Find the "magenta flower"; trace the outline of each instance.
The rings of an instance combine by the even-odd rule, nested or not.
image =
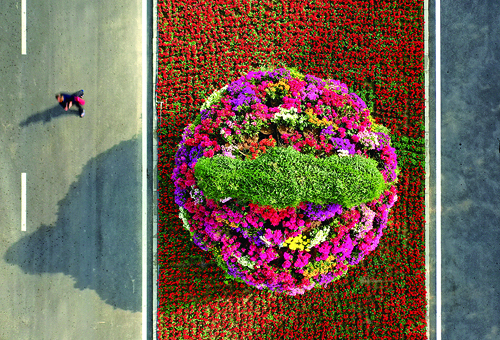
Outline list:
[[[388,212],[397,199],[395,186],[397,165],[395,149],[390,146],[390,137],[383,133],[373,131],[366,105],[358,96],[349,92],[347,86],[336,80],[324,80],[312,75],[295,78],[287,68],[267,71],[251,71],[230,83],[217,94],[217,99],[206,103],[192,125],[186,128],[175,157],[175,165],[171,178],[175,187],[175,196],[185,228],[193,234],[193,242],[202,249],[210,252],[226,265],[228,275],[239,278],[260,289],[267,289],[292,295],[301,294],[315,287],[323,287],[346,274],[348,267],[356,264],[376,248],[381,239],[383,230],[387,226]],[[348,210],[332,201],[321,204],[302,202],[296,207],[278,208],[240,200],[236,193],[214,199],[198,187],[201,183],[196,175],[196,165],[200,158],[226,157],[243,161],[256,158],[273,147],[292,146],[295,150],[318,158],[333,157],[351,157],[356,154],[377,159],[378,168],[389,188],[377,199]],[[315,275],[318,262],[327,261],[335,266],[324,266],[326,271]],[[271,123],[277,114],[284,118],[277,124]],[[274,144],[269,144],[268,134],[273,136]],[[286,190],[286,188],[269,188],[269,190]],[[291,237],[294,245],[289,247]]]

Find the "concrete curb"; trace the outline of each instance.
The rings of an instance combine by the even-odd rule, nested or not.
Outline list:
[[[424,84],[425,90],[425,170],[425,286],[427,306],[426,311],[426,319],[427,327],[426,331],[427,339],[430,339],[431,334],[430,327],[431,318],[430,314],[431,308],[430,300],[431,298],[431,286],[430,282],[431,278],[431,264],[430,258],[431,254],[430,244],[431,240],[430,229],[430,206],[431,202],[430,193],[430,153],[429,149],[430,145],[430,129],[429,131],[430,120],[429,115],[430,107],[429,99],[430,95],[429,80],[430,76],[429,43],[429,0],[424,0],[424,66],[425,80]]]
[[[152,219],[153,223],[152,228],[152,281],[153,285],[152,304],[153,308],[152,313],[152,331],[153,329],[152,339],[157,340],[157,323],[158,321],[157,316],[159,303],[157,290],[158,284],[158,255],[157,251],[158,235],[158,161],[158,157],[157,153],[158,143],[158,137],[157,132],[158,128],[157,119],[157,110],[156,93],[158,66],[158,38],[157,5],[157,0],[152,0],[152,33],[152,62],[153,82],[152,87],[153,91],[152,95],[154,112],[153,113],[152,150],[153,159],[152,184],[153,185],[152,192],[153,196],[152,203]]]
[[[430,251],[429,247],[430,241],[430,212],[429,208],[430,202],[430,195],[429,191],[430,185],[430,168],[429,137],[429,97],[430,93],[429,88],[429,24],[429,0],[424,0],[424,67],[425,79],[424,83],[425,91],[425,170],[424,168],[425,174],[425,252],[426,294],[426,319],[427,327],[426,331],[427,339],[430,339]]]
[[[157,235],[158,231],[158,175],[157,170],[158,158],[157,154],[158,142],[157,127],[158,129],[157,115],[158,105],[160,105],[160,111],[166,103],[156,101],[156,94],[158,63],[158,43],[157,0],[153,0],[153,36],[152,43],[153,49],[152,53],[153,63],[152,67],[153,73],[153,92],[154,103],[152,143],[153,165],[153,198],[153,208],[152,212],[153,226],[153,243],[152,247],[153,261],[153,268],[152,272],[153,284],[153,294],[152,298],[153,314],[153,339],[157,340],[157,315],[159,303],[157,293],[158,271],[159,269],[158,264],[157,243],[158,239]],[[426,299],[427,303],[426,307],[427,339],[430,339],[430,255],[430,194],[429,190],[430,186],[430,164],[429,139],[430,135],[429,124],[429,97],[430,93],[429,84],[429,73],[430,69],[429,52],[429,0],[424,0],[424,47],[425,99],[425,187],[425,261],[426,283]]]

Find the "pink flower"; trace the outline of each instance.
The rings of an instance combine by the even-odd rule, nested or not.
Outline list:
[[[295,267],[300,268],[305,267],[308,263],[311,256],[309,253],[302,251],[300,251],[298,255],[298,258],[296,262],[295,263]]]
[[[214,155],[214,151],[212,150],[207,150],[209,151],[204,151],[203,156],[209,158],[213,157]]]

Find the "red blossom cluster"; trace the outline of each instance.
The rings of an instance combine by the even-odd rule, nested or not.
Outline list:
[[[274,147],[276,143],[276,139],[275,141],[272,136],[269,136],[269,139],[264,139],[257,143],[258,142],[252,142],[250,147],[249,150],[252,154],[251,159],[256,159],[257,156],[266,152],[266,146],[269,147]]]
[[[425,339],[425,311],[426,307],[424,237],[424,129],[423,0],[392,0],[282,1],[218,0],[186,1],[160,0],[158,4],[158,71],[157,88],[159,135],[158,158],[159,193],[158,256],[159,269],[158,288],[158,339]],[[397,149],[399,167],[398,200],[390,214],[391,225],[386,229],[383,240],[373,254],[327,290],[291,297],[273,295],[263,291],[249,290],[246,285],[229,281],[225,284],[224,274],[205,253],[193,245],[190,234],[183,228],[174,199],[173,184],[170,179],[174,166],[174,155],[183,130],[191,121],[205,99],[213,92],[254,67],[281,64],[324,78],[340,79],[357,93],[364,92],[372,98],[374,119],[390,129],[393,136],[391,145]],[[263,152],[258,145],[254,150]]]

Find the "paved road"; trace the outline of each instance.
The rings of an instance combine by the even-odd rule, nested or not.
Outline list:
[[[143,321],[142,308],[142,171],[142,2],[137,0],[125,1],[27,1],[27,54],[21,56],[21,3],[8,0],[0,3],[0,127],[0,339],[141,339]],[[82,120],[74,111],[64,112],[53,98],[56,92],[72,92],[85,89],[86,115]],[[21,175],[25,171],[27,179],[27,231],[21,231]]]
[[[442,210],[441,217],[442,243],[442,325],[441,340],[464,339],[476,340],[500,339],[500,235],[498,231],[500,222],[500,155],[499,151],[500,125],[500,14],[500,2],[493,0],[480,1],[450,0],[441,0],[441,68],[442,86],[441,125],[441,162]],[[431,195],[435,195],[435,131],[431,131],[430,145],[431,155]],[[435,64],[431,61],[431,126],[435,126],[435,85]],[[431,43],[436,37],[433,33],[435,3],[430,1],[431,20]],[[431,339],[436,339],[435,318],[431,313]],[[431,303],[431,312],[435,312],[434,294]],[[431,227],[435,227],[435,219],[431,218]],[[435,269],[435,263],[431,260],[431,269]],[[433,289],[436,280],[431,280]],[[436,52],[432,47],[431,56]],[[431,251],[435,250],[431,242]]]

